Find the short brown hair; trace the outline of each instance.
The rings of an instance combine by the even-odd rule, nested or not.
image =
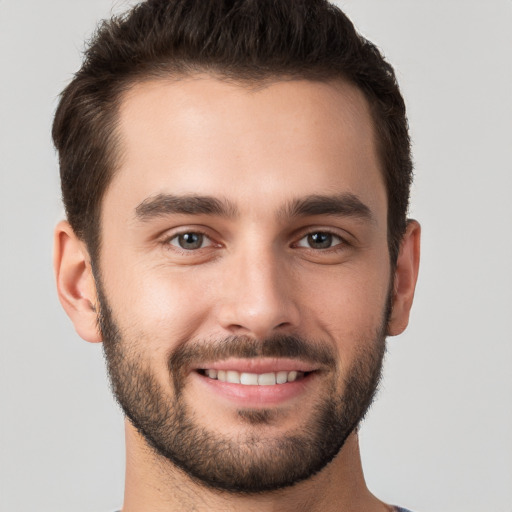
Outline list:
[[[247,82],[287,79],[331,80],[344,79],[360,88],[370,104],[388,196],[388,240],[391,262],[395,263],[406,226],[412,170],[409,135],[405,107],[393,70],[374,45],[356,32],[352,23],[341,10],[324,0],[148,0],[139,4],[125,15],[102,22],[86,51],[83,65],[63,92],[55,116],[52,135],[59,154],[62,195],[68,219],[75,233],[86,242],[93,259],[99,254],[101,201],[118,162],[117,125],[118,110],[121,93],[136,82],[155,77],[181,76],[199,72],[210,73],[224,79]]]

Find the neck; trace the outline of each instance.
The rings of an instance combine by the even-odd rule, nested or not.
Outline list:
[[[276,491],[254,495],[241,495],[213,490],[198,484],[168,461],[155,454],[138,432],[126,420],[126,472],[124,512],[134,512],[142,510],[149,510],[156,512],[225,510],[230,512],[245,511],[268,512],[278,510],[284,512],[332,512],[353,512],[363,510],[370,512],[383,512],[392,509],[375,498],[367,489],[362,470],[358,440],[356,432],[351,434],[335,459],[320,472],[309,479],[287,488]]]

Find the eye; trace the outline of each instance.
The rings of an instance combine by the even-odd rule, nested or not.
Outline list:
[[[182,249],[187,250],[195,250],[203,248],[212,245],[212,241],[205,235],[201,233],[195,232],[188,232],[184,233],[181,233],[174,236],[168,240],[169,244]]]
[[[328,232],[323,232],[319,231],[319,232],[310,233],[298,241],[297,246],[300,247],[305,247],[315,249],[328,249],[333,247],[344,243],[344,240],[338,236]]]

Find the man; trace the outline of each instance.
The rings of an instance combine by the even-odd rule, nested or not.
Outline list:
[[[127,470],[123,512],[192,510],[365,511],[403,510],[381,502],[365,487],[356,431],[374,397],[380,377],[386,336],[400,334],[407,325],[418,271],[420,225],[406,218],[412,169],[404,104],[391,68],[373,45],[359,36],[341,11],[322,0],[254,1],[152,0],[140,4],[125,16],[103,24],[90,45],[83,66],[62,95],[52,131],[60,159],[62,188],[68,220],[56,226],[55,264],[60,301],[84,340],[103,343],[113,391],[126,415]]]

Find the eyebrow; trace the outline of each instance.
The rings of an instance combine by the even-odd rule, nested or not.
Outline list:
[[[237,217],[238,211],[235,205],[225,198],[219,199],[209,196],[200,196],[188,195],[180,196],[169,194],[159,194],[145,199],[135,209],[136,218],[143,222],[173,214],[196,215],[212,215],[229,218]],[[313,195],[292,200],[278,212],[278,217],[285,218],[291,218],[324,215],[329,215],[345,217],[352,217],[370,221],[374,220],[370,208],[366,205],[355,195],[348,193],[337,195]]]
[[[158,194],[158,195],[147,198],[138,205],[135,210],[136,218],[142,221],[148,221],[152,219],[172,214],[199,215],[214,215],[224,217],[234,217],[237,213],[237,209],[232,203],[225,199],[221,200],[210,196],[198,196],[190,195],[180,196],[169,194]]]
[[[301,198],[292,201],[280,212],[280,216],[289,217],[301,217],[321,215],[330,215],[344,217],[351,217],[369,221],[374,221],[374,217],[369,207],[362,202],[356,195],[347,193],[336,195],[314,195]]]

